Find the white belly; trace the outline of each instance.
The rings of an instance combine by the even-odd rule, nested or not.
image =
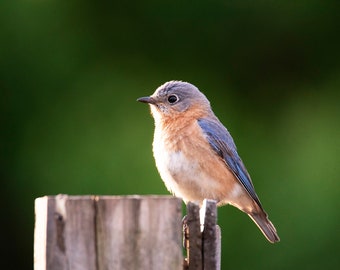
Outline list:
[[[192,201],[197,201],[201,202],[205,198],[209,198],[213,199],[212,191],[218,187],[216,182],[214,179],[210,179],[209,175],[206,175],[202,169],[202,165],[197,160],[193,159],[188,160],[188,158],[180,151],[169,151],[160,137],[155,134],[153,145],[153,151],[158,171],[168,190],[178,197],[182,198],[185,202]]]

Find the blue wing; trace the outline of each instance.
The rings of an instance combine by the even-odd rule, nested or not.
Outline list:
[[[258,204],[261,208],[261,204],[255,192],[255,190],[250,177],[242,161],[237,152],[237,149],[233,140],[229,132],[217,119],[211,120],[204,118],[200,118],[202,119],[198,119],[198,123],[201,128],[203,132],[206,136],[213,150],[224,160],[226,164],[250,195]]]

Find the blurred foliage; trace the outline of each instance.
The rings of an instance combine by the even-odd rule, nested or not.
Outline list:
[[[188,81],[197,86],[209,97],[215,112],[231,131],[264,206],[278,229],[281,239],[280,244],[270,245],[247,216],[232,207],[219,208],[219,223],[222,228],[222,269],[339,269],[339,226],[340,78],[339,1],[321,0],[299,1],[194,1],[111,1],[3,0],[0,4],[0,34],[1,144],[2,218],[4,269],[30,269],[33,263],[34,198],[49,194],[168,194],[156,170],[151,151],[153,122],[145,105],[135,102],[137,97],[150,94],[161,84],[173,78]]]

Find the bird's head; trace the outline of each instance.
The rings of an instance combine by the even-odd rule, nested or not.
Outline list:
[[[201,117],[207,114],[211,111],[209,102],[205,95],[199,91],[197,87],[189,83],[180,81],[169,81],[157,88],[155,92],[150,96],[138,98],[137,101],[150,104],[152,113],[155,119],[167,119],[176,118],[180,116],[193,117]]]

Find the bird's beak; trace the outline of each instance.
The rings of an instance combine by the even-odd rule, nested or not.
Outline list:
[[[156,102],[156,101],[153,97],[149,96],[145,97],[142,97],[137,99],[137,101],[150,104],[155,104]]]

